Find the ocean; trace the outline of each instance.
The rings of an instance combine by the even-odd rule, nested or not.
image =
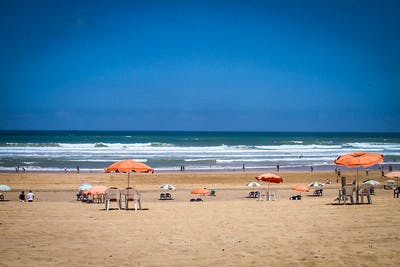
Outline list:
[[[84,172],[101,172],[104,168],[117,161],[125,159],[131,159],[145,163],[159,171],[179,171],[183,165],[186,171],[241,171],[244,165],[246,170],[275,171],[278,164],[281,170],[290,170],[294,169],[309,170],[313,166],[314,170],[334,170],[333,160],[339,155],[356,151],[364,151],[380,153],[385,155],[384,166],[391,165],[397,169],[400,165],[400,133],[307,133],[285,132],[216,132],[154,131],[0,131],[0,171],[15,171],[17,166],[28,171],[75,171],[77,166]]]

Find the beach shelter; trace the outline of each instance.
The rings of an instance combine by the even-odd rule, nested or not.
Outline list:
[[[300,185],[296,185],[291,188],[291,189],[296,191],[303,192],[309,192],[309,188],[306,186]]]
[[[400,176],[400,171],[393,171],[388,173],[384,176],[390,179],[392,179],[396,178],[397,179],[397,183],[398,185],[398,180]]]
[[[6,191],[10,191],[12,189],[7,185],[1,184],[0,187],[0,191],[4,191],[2,192]]]
[[[380,183],[379,182],[375,180],[369,179],[370,180],[366,180],[362,183],[365,184],[369,184],[373,186],[379,185]]]
[[[346,154],[337,157],[334,161],[335,164],[339,166],[344,166],[350,168],[357,168],[356,185],[357,188],[356,193],[357,191],[356,203],[358,203],[358,188],[359,190],[358,181],[358,175],[359,167],[370,167],[374,165],[382,162],[384,158],[385,157],[381,154],[366,152],[352,152],[354,153]]]
[[[200,189],[195,189],[191,191],[191,194],[208,195],[210,192],[210,190],[206,189],[204,189],[198,188]]]
[[[249,187],[261,187],[261,184],[256,182],[250,182],[246,185]]]
[[[92,185],[87,183],[84,183],[80,185],[79,188],[80,191],[84,191],[89,189],[93,186]]]
[[[105,174],[106,173],[115,172],[120,173],[118,172],[124,173],[128,173],[128,188],[130,185],[130,173],[132,172],[147,173],[153,173],[154,169],[147,165],[146,164],[128,159],[129,160],[124,160],[114,163],[108,167],[104,169]]]
[[[175,190],[175,186],[174,186],[170,184],[165,184],[160,187],[160,188],[164,190]]]
[[[320,182],[315,181],[311,183],[307,186],[310,187],[323,187],[324,185],[324,183],[320,183]]]
[[[101,185],[96,185],[98,186],[93,186],[90,188],[84,191],[83,190],[83,194],[88,195],[88,194],[95,195],[104,194],[105,192],[108,188],[108,187]]]

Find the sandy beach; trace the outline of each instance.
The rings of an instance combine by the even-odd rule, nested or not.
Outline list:
[[[270,186],[278,191],[278,201],[258,201],[246,197],[251,190],[244,186],[260,173],[245,172],[216,173],[184,173],[133,174],[130,181],[142,194],[143,210],[116,210],[104,211],[104,204],[86,204],[75,200],[76,189],[84,182],[109,186],[126,187],[127,174],[59,173],[0,173],[0,184],[8,184],[14,190],[5,193],[7,201],[0,202],[0,222],[2,233],[0,248],[2,259],[0,266],[76,266],[80,265],[117,266],[204,266],[212,264],[218,266],[257,266],[263,264],[278,266],[298,265],[303,266],[396,266],[400,258],[399,248],[400,242],[400,200],[393,198],[393,190],[383,190],[382,183],[376,190],[372,205],[332,205],[338,193],[339,185],[333,172],[303,172],[279,173],[284,179],[284,183]],[[296,184],[306,184],[313,181],[324,181],[331,178],[333,184],[326,185],[323,197],[312,197],[311,193],[303,193],[302,201],[289,201],[289,197],[298,193],[289,189]],[[217,197],[206,196],[201,203],[190,203],[190,190],[197,187],[216,188]],[[172,192],[174,201],[159,201],[160,186],[166,183],[174,184],[178,189]],[[36,201],[32,203],[20,203],[17,199],[20,190],[33,190],[36,195]],[[355,177],[355,172],[343,171],[350,183]],[[377,172],[370,172],[369,178],[384,181]],[[363,172],[359,180],[366,179]],[[268,188],[264,182],[262,191]]]

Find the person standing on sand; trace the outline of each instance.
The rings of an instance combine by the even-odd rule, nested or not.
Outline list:
[[[279,172],[280,167],[278,163],[276,166],[277,172]]]
[[[80,171],[80,168],[78,164],[77,166],[76,170],[77,168],[77,173],[81,172]]]

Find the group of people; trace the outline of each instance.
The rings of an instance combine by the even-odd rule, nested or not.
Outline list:
[[[33,202],[35,197],[34,193],[31,191],[33,190],[29,190],[28,194],[25,195],[24,191],[23,190],[19,196],[19,201],[22,202]]]

